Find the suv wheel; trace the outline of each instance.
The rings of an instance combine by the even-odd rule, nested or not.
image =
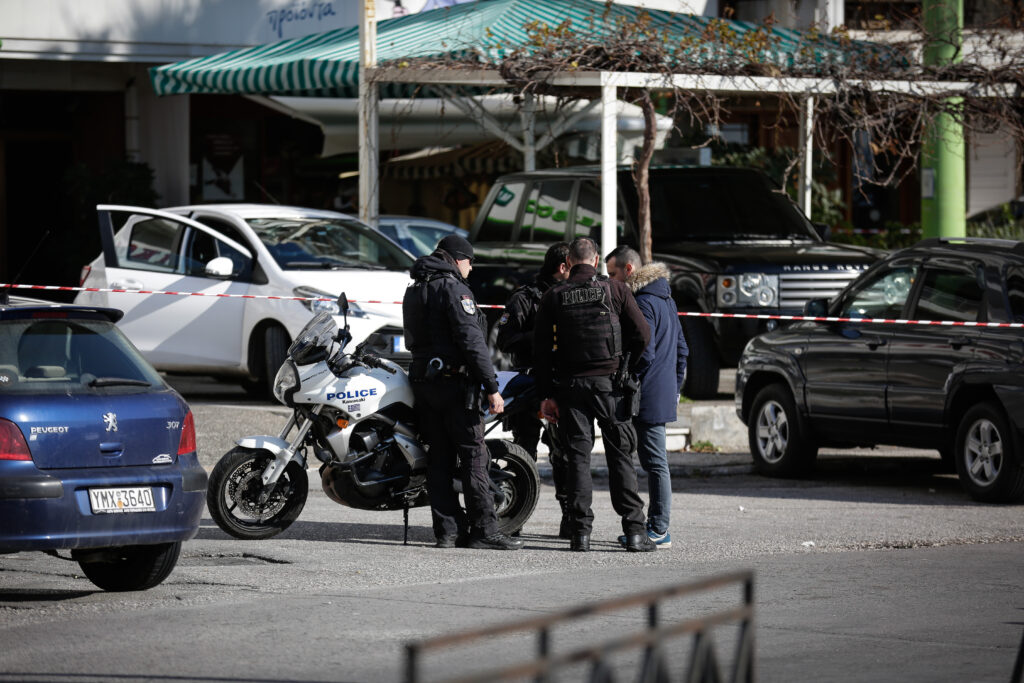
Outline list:
[[[719,381],[719,362],[711,328],[705,320],[683,316],[680,320],[689,351],[686,375],[683,392],[686,397],[694,399],[711,399],[717,396]]]
[[[818,448],[809,441],[794,402],[787,388],[779,384],[772,384],[762,389],[755,397],[748,420],[748,439],[755,467],[762,475],[777,477],[792,477],[804,475],[812,470]]]
[[[975,406],[966,412],[960,423],[956,440],[956,465],[961,484],[971,497],[981,502],[1015,502],[1024,499],[1024,464],[1017,449],[1012,429],[1002,410],[994,403],[986,402]]]

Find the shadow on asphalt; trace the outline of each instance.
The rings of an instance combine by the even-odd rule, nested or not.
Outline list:
[[[5,589],[0,591],[0,603],[43,602],[54,602],[81,598],[104,592],[98,589],[94,591],[60,590],[18,589]],[[4,674],[0,674],[1,681]]]
[[[862,498],[873,503],[912,505],[984,505],[975,502],[964,492],[955,474],[945,472],[938,457],[833,456],[821,456],[814,472],[806,477],[789,479],[765,477],[754,473],[697,475],[688,477],[673,476],[672,489],[674,493],[718,494],[762,498],[850,501]],[[606,496],[609,489],[607,478],[595,478],[594,489]],[[646,477],[640,477],[640,490],[646,499],[647,489]]]
[[[278,535],[274,539],[320,542],[353,543],[372,545],[388,545],[401,544],[403,539],[403,528],[400,516],[395,524],[384,518],[381,523],[317,522],[297,520],[285,531]],[[431,529],[419,523],[410,525],[408,542],[410,546],[433,547],[435,540]],[[565,544],[564,540],[558,539],[556,535],[529,534],[524,533],[520,537],[526,547],[536,547],[551,548],[551,544]],[[204,520],[196,539],[209,540],[224,540],[233,538],[219,529],[211,520]],[[608,550],[619,549],[614,543],[607,543]]]

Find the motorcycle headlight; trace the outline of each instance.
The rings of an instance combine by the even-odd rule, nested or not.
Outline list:
[[[302,302],[314,315],[321,312],[326,312],[331,315],[340,315],[340,310],[337,301],[337,296],[311,287],[301,286],[293,290],[294,296],[310,299]],[[348,316],[358,318],[364,318],[368,315],[355,303],[350,302]]]
[[[273,387],[273,394],[276,399],[283,404],[288,405],[292,394],[299,384],[298,372],[294,363],[290,361],[286,361],[280,368],[274,380]]]
[[[760,273],[745,273],[737,275],[720,275],[717,279],[717,299],[719,307],[765,307],[777,305],[778,297],[778,276]]]

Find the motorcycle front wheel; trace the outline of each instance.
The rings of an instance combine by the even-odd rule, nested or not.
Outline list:
[[[260,540],[273,537],[288,528],[300,514],[306,501],[308,492],[308,477],[305,469],[295,462],[289,463],[269,497],[261,503],[260,497],[263,492],[262,474],[274,456],[267,450],[236,447],[221,458],[211,472],[207,492],[207,505],[212,518],[223,531],[237,538],[247,540]]]
[[[511,442],[503,440],[487,440],[486,443],[491,460],[490,473],[492,481],[492,488],[496,488],[495,507],[499,532],[510,535],[520,531],[533,513],[539,499],[540,480],[536,465],[532,457],[521,447]]]

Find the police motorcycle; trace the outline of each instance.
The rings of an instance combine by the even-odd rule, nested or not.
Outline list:
[[[311,453],[318,461],[322,489],[335,503],[363,510],[404,510],[405,543],[408,539],[408,508],[429,505],[426,488],[427,453],[416,429],[412,390],[408,376],[398,364],[363,351],[363,343],[347,354],[344,350],[351,338],[347,322],[348,302],[344,294],[337,299],[346,323],[340,330],[332,316],[324,311],[313,318],[295,338],[273,383],[274,397],[294,411],[278,436],[247,436],[217,462],[210,475],[207,494],[208,511],[221,529],[239,539],[267,539],[287,529],[301,513],[308,495],[307,459]],[[540,484],[536,464],[527,452],[511,441],[485,438],[491,461],[489,471],[499,531],[508,535],[519,531],[531,516],[538,501]],[[535,389],[532,377],[501,371],[498,381],[506,412],[531,409]],[[489,433],[501,422],[478,403]],[[455,479],[456,490],[461,492],[461,480]]]

